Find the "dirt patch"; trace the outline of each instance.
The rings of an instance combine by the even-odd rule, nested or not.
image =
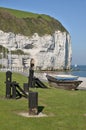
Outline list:
[[[17,114],[21,116],[28,117],[28,118],[31,117],[47,117],[47,115],[42,113],[41,112],[36,115],[29,115],[29,113],[27,112],[21,112]]]
[[[86,114],[83,115],[86,116]]]

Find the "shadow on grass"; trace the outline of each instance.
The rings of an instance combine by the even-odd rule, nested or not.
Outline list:
[[[38,106],[38,113],[42,112],[44,108],[44,106]]]

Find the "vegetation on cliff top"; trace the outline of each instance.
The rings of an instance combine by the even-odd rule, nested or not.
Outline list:
[[[63,32],[66,31],[67,33],[67,31],[59,21],[47,15],[41,14],[36,14],[34,13],[21,11],[12,9],[4,8],[1,7],[0,10],[0,30],[4,31],[5,32],[12,32],[16,34],[20,33],[21,34],[25,35],[26,36],[30,36],[34,34],[34,33],[38,33],[41,36],[45,34],[52,34],[54,31],[59,30]]]
[[[0,46],[0,60],[3,56],[3,58],[7,58],[7,54],[9,53],[9,50],[1,45]],[[12,53],[10,54],[22,55],[27,54],[22,51],[23,50],[18,49],[10,52]]]

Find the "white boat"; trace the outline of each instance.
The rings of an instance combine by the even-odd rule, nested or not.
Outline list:
[[[63,76],[61,74],[60,78],[61,76],[61,80],[58,80],[58,76],[59,77],[58,75],[56,80],[55,76],[47,75],[46,76],[49,83],[49,86],[52,87],[63,89],[70,90],[77,90],[77,87],[83,82],[79,80],[75,80],[76,79],[78,79],[74,76],[73,76],[69,75],[71,76],[67,75],[69,76],[66,75],[66,79],[68,79],[68,80],[63,80]],[[71,79],[73,80],[70,80],[69,79],[70,76],[70,79]],[[73,79],[74,77],[74,80]]]
[[[64,74],[60,75],[55,75],[55,78],[58,80],[76,80],[80,77],[77,76],[71,75],[65,75],[67,74],[63,75]]]

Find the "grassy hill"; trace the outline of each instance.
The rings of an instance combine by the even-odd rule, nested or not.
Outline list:
[[[29,12],[21,11],[12,9],[4,8],[0,7],[0,30],[2,30],[6,32],[12,32],[16,34],[20,33],[21,34],[25,35],[26,36],[30,36],[34,34],[34,33],[38,33],[40,35],[48,34],[52,34],[55,30],[59,30],[63,32],[66,31],[67,31],[63,25],[57,20],[47,15],[41,14],[37,14]]]

